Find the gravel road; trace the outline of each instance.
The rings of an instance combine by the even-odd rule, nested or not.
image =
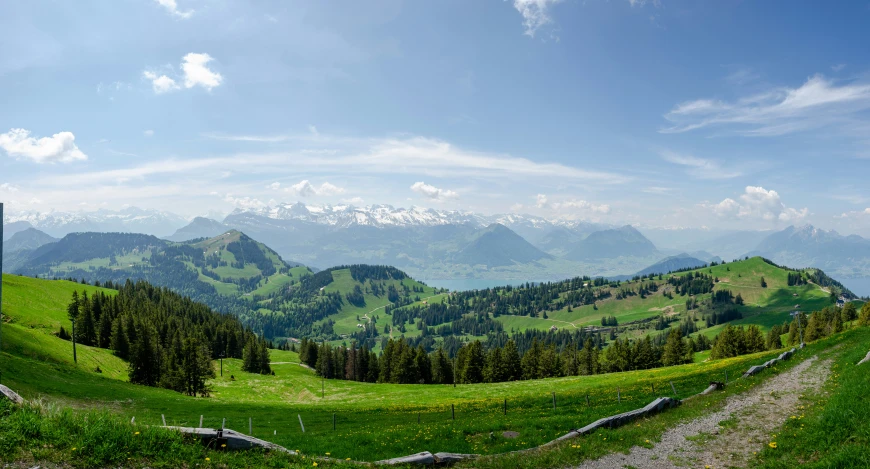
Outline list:
[[[615,453],[579,466],[584,469],[634,468],[638,469],[728,467],[746,467],[748,459],[772,440],[772,434],[790,416],[800,412],[798,403],[800,395],[809,390],[819,388],[830,374],[831,360],[820,362],[813,356],[785,372],[773,377],[759,387],[727,399],[725,406],[722,410],[679,425],[665,432],[660,441],[651,448],[633,447],[629,454]],[[725,427],[718,425],[727,419],[729,424]]]

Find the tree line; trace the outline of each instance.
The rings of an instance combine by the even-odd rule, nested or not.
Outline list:
[[[103,287],[117,290],[117,294],[74,292],[66,310],[73,326],[71,333],[61,328],[59,336],[73,341],[73,349],[75,355],[75,344],[111,349],[117,356],[128,362],[128,375],[132,383],[168,388],[191,395],[208,395],[207,379],[214,377],[213,358],[243,358],[243,371],[267,374],[271,373],[267,342],[259,338],[233,316],[214,312],[209,307],[166,289],[153,286],[145,281],[127,281],[123,284],[104,282]]]

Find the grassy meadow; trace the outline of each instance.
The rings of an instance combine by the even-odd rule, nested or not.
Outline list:
[[[79,346],[79,364],[72,365],[71,344],[52,335],[60,325],[66,325],[65,305],[73,290],[84,288],[73,282],[36,280],[22,277],[4,276],[4,305],[8,320],[4,327],[2,381],[28,398],[43,396],[81,407],[108,408],[125,419],[134,417],[142,424],[160,424],[162,413],[171,425],[197,425],[201,414],[206,426],[219,427],[225,418],[229,427],[246,432],[249,418],[253,420],[253,435],[311,454],[331,453],[337,456],[371,461],[423,450],[489,454],[533,447],[604,416],[640,407],[660,395],[671,395],[670,381],[682,397],[699,392],[712,380],[723,380],[726,370],[732,379],[750,366],[764,361],[775,353],[765,353],[726,360],[645,371],[507,383],[450,386],[374,384],[340,381],[321,381],[313,372],[299,365],[295,352],[272,351],[274,377],[240,372],[240,360],[223,360],[223,377],[215,361],[219,376],[211,382],[211,398],[191,398],[171,391],[127,384],[125,364],[106,350]],[[502,433],[509,430],[521,433],[517,439],[503,438]],[[302,417],[306,431],[303,435],[298,417]],[[552,393],[556,393],[556,409],[553,410]],[[94,372],[98,365],[103,373]]]

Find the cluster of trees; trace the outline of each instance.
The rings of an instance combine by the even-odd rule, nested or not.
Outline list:
[[[607,317],[602,316],[601,321],[601,325],[606,327],[609,326],[618,326],[618,321],[616,317],[611,315],[612,316],[605,316]]]
[[[787,272],[787,286],[799,286],[807,284],[807,281],[800,272]]]
[[[768,342],[758,326],[750,325],[747,329],[740,326],[734,326],[727,324],[716,337],[713,341],[711,352],[711,358],[718,359],[731,357],[768,350]]]
[[[110,295],[103,292],[92,294],[74,292],[66,310],[74,328],[71,335],[62,328],[58,335],[73,340],[74,355],[76,343],[113,350],[116,355],[129,362],[129,379],[134,383],[168,388],[191,395],[208,395],[206,380],[215,375],[211,360],[219,356],[245,358],[244,371],[270,373],[267,343],[245,328],[237,318],[214,312],[205,305],[193,301],[167,289],[155,287],[144,281],[133,282],[129,280],[122,285],[106,282],[106,288],[117,288],[117,294]],[[252,349],[259,359],[248,361]]]
[[[604,343],[599,336],[574,334],[547,334],[548,340],[540,340],[536,334],[516,334],[509,339],[504,333],[492,335],[485,343],[478,340],[467,343],[447,340],[430,354],[422,344],[415,345],[404,338],[386,341],[380,357],[365,346],[336,347],[303,339],[300,349],[300,360],[325,378],[347,379],[371,382],[437,384],[464,383],[497,382],[604,373],[668,366],[691,362],[694,351],[709,349],[711,345],[707,338],[685,339],[680,328],[675,328],[657,337],[633,341],[616,339],[610,346],[602,350]]]
[[[676,293],[680,295],[698,295],[712,292],[714,285],[714,278],[701,272],[691,272],[685,275],[669,277],[667,282],[674,287]]]

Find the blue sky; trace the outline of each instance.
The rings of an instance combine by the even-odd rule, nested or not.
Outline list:
[[[188,216],[287,202],[411,205],[492,213],[512,212],[647,226],[774,229],[804,223],[870,236],[870,192],[865,185],[870,164],[870,2],[550,0],[337,1],[122,0],[61,2],[35,0],[0,4],[0,198],[14,211],[117,209],[128,205],[172,211]]]

